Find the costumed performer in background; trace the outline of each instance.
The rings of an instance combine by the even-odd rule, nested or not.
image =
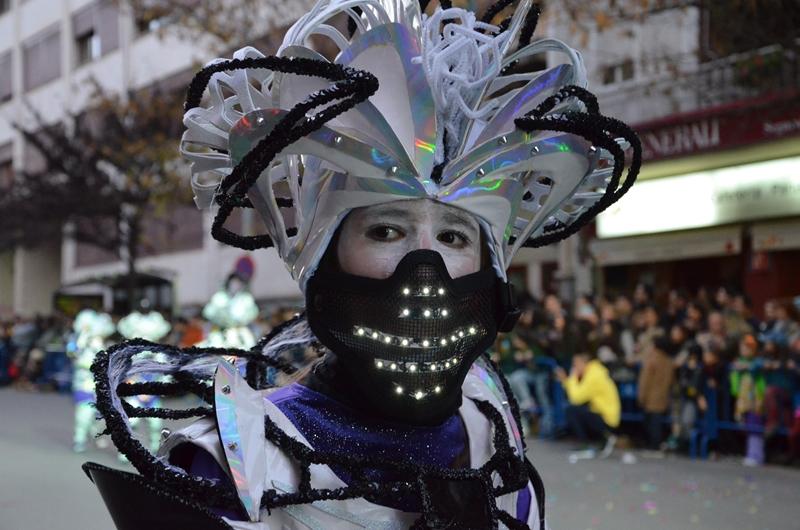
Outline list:
[[[258,316],[259,310],[244,278],[235,272],[230,274],[226,280],[224,288],[216,292],[203,310],[203,317],[215,326],[208,336],[199,346],[241,349],[250,349],[256,344],[256,340],[249,326]]]
[[[143,298],[139,303],[139,309],[132,312],[118,322],[118,331],[125,339],[141,339],[154,342],[161,340],[169,333],[171,326],[161,313],[152,309],[150,301]],[[159,447],[163,420],[158,417],[146,417],[146,433],[151,450],[155,450]],[[157,397],[146,394],[126,395],[126,401],[133,406],[138,407],[156,408],[161,406],[161,400]],[[146,383],[156,381],[164,381],[165,377],[152,374],[144,374],[128,379],[128,383]],[[142,359],[151,359],[157,362],[162,362],[166,359],[163,354],[150,351],[142,351],[137,355]],[[131,418],[131,426],[134,430],[140,424],[140,418]],[[119,456],[124,460],[124,453]]]
[[[408,0],[323,0],[291,27],[275,57],[266,57],[251,47],[236,52],[232,61],[214,60],[196,76],[188,91],[182,152],[192,163],[195,197],[200,206],[220,206],[211,231],[218,240],[249,250],[274,246],[305,294],[306,312],[274,330],[251,351],[225,350],[246,364],[246,380],[213,349],[178,349],[134,340],[111,349],[94,363],[100,407],[115,443],[141,474],[133,476],[86,463],[120,529],[162,524],[165,510],[125,510],[133,488],[137,505],[170,505],[171,525],[240,530],[388,528],[546,529],[544,489],[520,434],[519,410],[505,380],[485,353],[499,331],[510,331],[518,315],[505,271],[520,247],[548,245],[569,236],[628,191],[639,169],[641,150],[635,134],[623,124],[600,114],[594,97],[585,90],[586,74],[579,53],[557,40],[531,40],[538,15],[530,1],[498,2],[481,15],[443,3],[423,16],[427,3]],[[175,381],[152,390],[166,394],[189,390],[205,398],[209,406],[189,411],[151,410],[164,417],[204,416],[188,427],[172,432],[154,457],[130,434],[128,411],[117,396],[130,392],[124,378],[152,371],[174,375]],[[278,389],[264,382],[265,367],[290,369],[281,353],[300,344],[318,344],[323,357]],[[246,237],[229,232],[223,224],[235,207],[254,207],[265,221],[269,234]],[[567,61],[540,72],[525,70],[529,57],[559,51]],[[341,49],[332,62],[308,46],[322,35]],[[162,366],[137,360],[137,352],[156,348],[169,358]],[[627,173],[625,150],[631,146]]]
[[[109,314],[99,313],[92,309],[84,309],[76,315],[73,324],[74,334],[69,342],[67,352],[73,363],[72,390],[75,407],[74,424],[73,450],[78,453],[85,452],[89,434],[95,435],[103,431],[97,418],[98,413],[95,407],[94,379],[90,369],[97,353],[104,349],[108,346],[108,338],[115,333],[115,326]]]

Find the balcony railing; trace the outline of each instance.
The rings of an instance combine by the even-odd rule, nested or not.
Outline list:
[[[608,115],[619,116],[632,123],[642,123],[678,113],[690,112],[773,93],[800,88],[800,41],[790,48],[779,45],[772,45],[755,50],[701,63],[691,68],[672,68],[678,72],[596,88],[603,110]]]

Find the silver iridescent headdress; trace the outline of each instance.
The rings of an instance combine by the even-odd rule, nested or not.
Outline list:
[[[519,0],[513,14],[496,27],[488,22],[512,1],[500,0],[482,17],[444,2],[428,17],[416,0],[323,0],[290,28],[276,57],[266,57],[253,48],[240,49],[231,60],[214,60],[195,77],[187,98],[181,153],[192,163],[192,184],[199,207],[220,206],[213,227],[214,238],[247,249],[274,246],[302,287],[316,267],[339,223],[354,208],[401,200],[428,198],[469,211],[481,222],[500,277],[520,246],[544,246],[569,236],[627,191],[638,173],[641,149],[635,134],[621,122],[600,115],[595,99],[586,89],[586,73],[579,53],[553,38],[530,41],[539,13],[530,0]],[[224,222],[235,207],[255,207],[265,222],[269,235],[243,237],[226,230]],[[534,73],[523,68],[529,57],[554,51],[563,53],[569,61]],[[310,47],[312,38],[327,37],[340,50],[332,62]],[[343,13],[348,18],[350,38],[336,27]],[[624,178],[626,148],[632,149]],[[200,105],[206,86],[210,97]]]

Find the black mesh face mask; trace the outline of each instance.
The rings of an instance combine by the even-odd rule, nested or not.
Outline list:
[[[316,337],[336,354],[346,372],[353,390],[365,407],[384,418],[405,423],[432,425],[440,423],[456,412],[461,403],[461,386],[473,361],[492,344],[498,332],[512,329],[519,312],[513,307],[510,285],[501,281],[491,268],[455,279],[450,278],[440,253],[428,250],[417,250],[405,255],[390,278],[379,280],[324,269],[317,271],[308,283],[306,293],[308,323]]]

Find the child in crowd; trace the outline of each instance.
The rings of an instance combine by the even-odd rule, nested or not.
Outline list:
[[[668,337],[658,336],[654,340],[653,345],[645,355],[643,360],[638,382],[638,391],[637,400],[644,412],[644,425],[647,444],[650,449],[658,450],[663,437],[662,425],[664,416],[668,411],[670,403],[670,391],[674,378],[674,367],[673,360],[667,352],[672,348]]]
[[[727,384],[727,373],[725,365],[721,362],[721,358],[718,350],[714,348],[702,349],[702,370],[700,394],[697,401],[700,412],[705,413],[708,409],[708,404],[706,396],[711,392],[717,392],[717,412],[718,414],[726,409],[725,405],[729,400],[729,385]]]
[[[703,352],[702,348],[696,343],[691,343],[686,349],[686,357],[683,362],[677,365],[676,382],[673,386],[672,413],[672,433],[666,444],[666,450],[676,450],[680,445],[684,445],[688,442],[691,431],[694,427],[698,414],[698,401],[702,396],[702,386],[704,374],[701,359]]]
[[[740,339],[739,346],[739,356],[731,365],[731,393],[736,398],[734,413],[736,421],[741,423],[748,429],[746,456],[742,464],[748,466],[757,466],[764,463],[764,440],[762,432],[758,432],[763,424],[764,398],[766,385],[763,373],[763,360],[759,354],[759,346],[753,335],[747,334]]]

